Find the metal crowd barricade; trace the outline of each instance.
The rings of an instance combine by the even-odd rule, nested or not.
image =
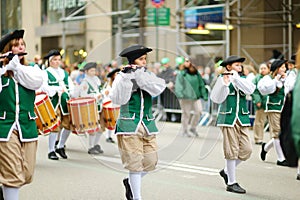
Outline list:
[[[182,113],[178,99],[175,94],[174,92],[167,88],[166,88],[164,92],[159,96],[153,99],[153,109],[154,117],[155,115],[157,121],[162,120],[166,120],[167,117],[166,117],[168,113],[176,114],[177,116]],[[213,120],[213,118],[211,114],[211,101],[209,97],[207,102],[201,99],[202,107],[202,114],[199,123],[199,125],[203,126],[207,126],[210,125]],[[210,95],[210,87],[206,86],[207,90]],[[193,112],[190,113],[193,114]]]
[[[182,113],[179,102],[174,92],[167,88],[166,88],[164,92],[159,96],[155,98],[154,97],[153,106],[153,111],[157,121],[162,120],[166,120],[166,117],[167,113],[180,114]],[[205,101],[201,98],[202,108],[202,114],[199,122],[199,126],[205,126],[214,125],[217,117],[219,105],[211,101],[210,98],[211,89],[209,85],[205,85],[208,92],[208,99],[209,100]],[[253,103],[251,99],[250,98],[247,102],[249,111],[250,111],[250,117],[251,125],[252,127],[255,119],[255,111]],[[190,113],[193,114],[193,112]]]

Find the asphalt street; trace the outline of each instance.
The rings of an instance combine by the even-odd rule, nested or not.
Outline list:
[[[222,146],[222,135],[218,127],[198,127],[199,137],[184,137],[179,134],[180,123],[158,122],[160,133],[158,137],[159,153],[159,161],[157,169],[144,177],[142,183],[142,194],[143,200],[196,200],[200,199],[225,200],[239,199],[248,200],[293,200],[300,199],[300,181],[296,181],[296,168],[282,167],[276,165],[276,157],[274,148],[269,152],[265,162],[260,160],[259,155],[261,147],[253,144],[253,153],[249,160],[240,164],[237,169],[237,182],[247,190],[247,194],[235,194],[227,192],[223,179],[219,176],[219,172],[224,166]],[[66,144],[66,152],[69,158],[56,161],[47,159],[48,136],[40,136],[37,157],[36,169],[33,182],[20,190],[20,200],[125,200],[124,190],[122,179],[127,176],[127,171],[123,169],[120,159],[117,144],[106,143],[104,134],[101,139],[101,145],[104,151],[102,155],[92,156],[87,153],[87,137],[72,134]],[[269,140],[269,134],[265,133],[265,141]],[[253,138],[253,132],[249,131],[251,138]]]

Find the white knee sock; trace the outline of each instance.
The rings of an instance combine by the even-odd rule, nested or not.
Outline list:
[[[236,160],[228,160],[226,159],[227,172],[228,180],[228,185],[232,185],[232,184],[236,183],[236,176],[235,172],[236,168]]]
[[[235,165],[236,167],[243,161],[239,159],[238,159],[236,160],[235,161]],[[225,166],[224,171],[227,175],[228,174],[227,167],[227,160],[225,160]]]
[[[144,176],[148,174],[148,172],[144,171],[141,172],[141,176],[143,179]]]
[[[19,198],[19,188],[12,187],[8,187],[3,185],[2,187],[3,189],[3,196],[5,200],[18,200]]]
[[[48,153],[55,151],[55,145],[57,134],[58,133],[52,132],[49,134],[48,143]]]
[[[285,160],[285,157],[282,150],[279,139],[274,139],[273,142],[275,149],[277,154],[278,160],[279,161],[281,162]]]
[[[63,129],[61,132],[59,141],[58,148],[63,148],[70,134],[70,130]]]
[[[238,159],[236,160],[234,161],[236,161],[235,165],[236,167],[243,161],[239,159]]]
[[[89,148],[92,148],[94,146],[94,142],[96,135],[94,134],[95,135],[89,134]]]
[[[129,172],[129,184],[130,184],[133,196],[133,199],[136,200],[141,200],[141,172]]]
[[[98,144],[99,144],[100,139],[102,134],[101,132],[97,132],[96,134],[95,132],[95,137],[93,146],[94,146]]]
[[[265,144],[264,150],[267,152],[273,147],[273,143],[274,139],[272,138],[269,142]]]
[[[106,138],[110,138],[111,136],[114,131],[115,130],[107,130],[106,133]]]

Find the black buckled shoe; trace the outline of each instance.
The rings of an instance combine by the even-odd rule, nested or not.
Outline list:
[[[244,189],[240,186],[239,185],[238,183],[235,183],[231,185],[227,185],[226,191],[236,193],[242,194],[246,193],[246,190]]]
[[[289,163],[285,160],[281,161],[277,160],[277,165],[282,166],[289,166]]]
[[[131,189],[129,182],[129,179],[128,178],[124,178],[123,181],[124,187],[125,185],[125,191],[126,189],[125,195],[127,200],[133,200],[133,197]]]
[[[261,153],[260,156],[263,161],[265,161],[267,152],[264,150],[264,148],[266,144],[267,143],[262,143]]]
[[[4,200],[3,191],[2,186],[0,186],[0,200]]]
[[[55,160],[59,160],[59,159],[55,152],[53,151],[49,153],[48,154],[48,159]]]
[[[64,148],[60,148],[55,150],[57,154],[58,153],[62,158],[67,159],[67,155],[65,153],[65,149]]]
[[[115,141],[110,137],[106,139],[106,142],[111,143],[115,143]]]
[[[96,144],[93,148],[97,151],[99,152],[97,153],[101,153],[100,154],[105,152],[101,149],[101,146],[97,144],[97,146]]]
[[[222,178],[223,178],[226,185],[228,184],[228,177],[223,168],[219,173]]]

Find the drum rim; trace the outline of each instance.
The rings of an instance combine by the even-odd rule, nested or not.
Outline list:
[[[45,97],[40,100],[36,102],[33,103],[37,106],[41,105],[44,101],[50,100],[49,99],[48,95],[42,93],[37,95],[36,94],[36,98],[38,96],[44,95]]]
[[[79,97],[77,98],[73,98],[67,101],[67,104],[71,105],[69,106],[76,105],[84,105],[88,103],[92,103],[96,102],[96,99],[92,97]],[[88,100],[85,102],[76,102],[76,100]]]

